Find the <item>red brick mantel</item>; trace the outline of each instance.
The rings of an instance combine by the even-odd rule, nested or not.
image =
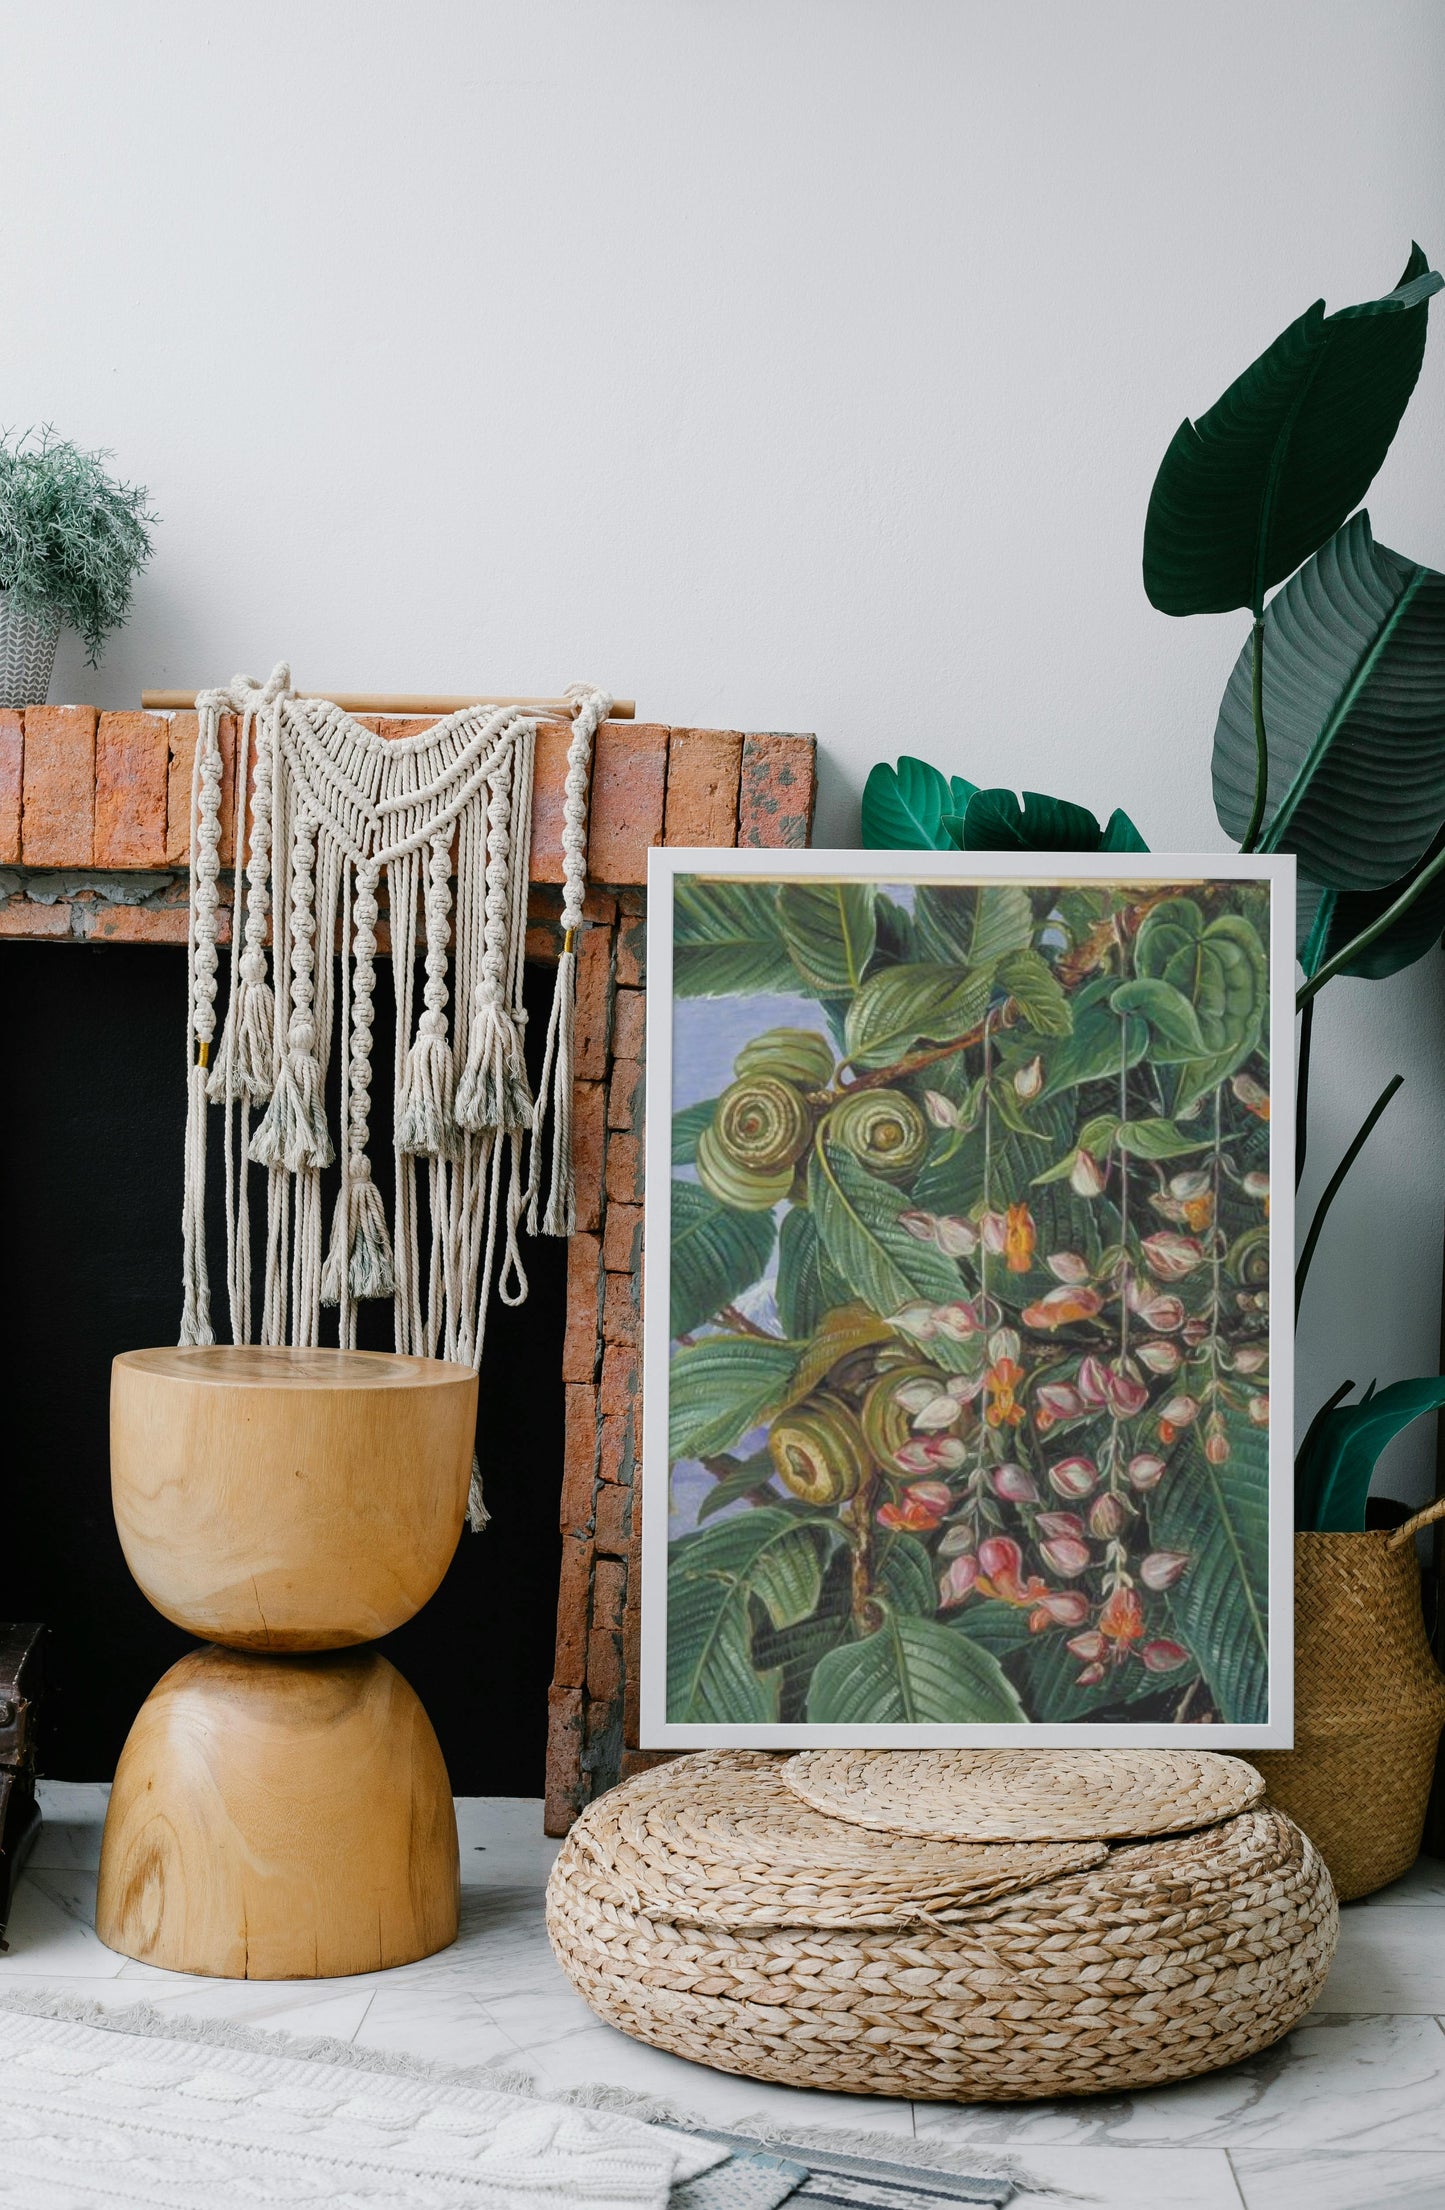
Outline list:
[[[567,1318],[561,1365],[566,1404],[561,1573],[547,1763],[547,1831],[561,1834],[586,1801],[647,1758],[636,1750],[639,1604],[640,1327],[646,854],[651,845],[806,846],[810,837],[815,791],[814,738],[607,722],[597,733],[590,804],[588,926],[579,944],[574,1130],[579,1220],[568,1254]],[[185,943],[190,790],[197,716],[51,706],[0,712],[0,937],[172,944]],[[537,735],[528,955],[556,957],[567,725],[543,722]],[[233,725],[223,721],[222,869],[234,865]],[[359,717],[383,735],[406,735],[427,725],[422,719]],[[229,938],[229,899],[221,896],[221,941]]]

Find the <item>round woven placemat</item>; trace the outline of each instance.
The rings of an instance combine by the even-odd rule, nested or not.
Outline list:
[[[780,1768],[784,1783],[815,1810],[866,1828],[913,1836],[971,1842],[1105,1840],[1187,1831],[1235,1815],[1260,1800],[1264,1783],[1244,1760],[1216,1753],[1187,1750],[816,1750],[797,1753]]]
[[[775,1758],[735,1752],[689,1759],[685,1785],[613,1790],[600,1799],[577,1837],[638,1915],[718,1928],[821,1927],[885,1928],[930,1921],[944,1924],[985,1903],[1096,1865],[1108,1854],[1103,1841],[957,1843],[873,1831],[814,1810],[788,1788]]]

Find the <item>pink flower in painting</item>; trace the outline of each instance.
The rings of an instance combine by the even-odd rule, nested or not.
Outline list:
[[[1185,1309],[1180,1299],[1173,1294],[1154,1291],[1131,1278],[1125,1295],[1129,1308],[1141,1318],[1146,1326],[1159,1333],[1170,1333],[1182,1328],[1186,1317]]]
[[[1183,1354],[1179,1347],[1161,1338],[1150,1338],[1134,1346],[1134,1357],[1153,1374],[1167,1377],[1176,1372],[1182,1362]]]
[[[1076,1686],[1092,1686],[1100,1682],[1105,1677],[1105,1665],[1100,1662],[1094,1662],[1085,1666],[1076,1677]]]
[[[1252,1395],[1248,1402],[1248,1417],[1253,1424],[1267,1427],[1269,1419],[1269,1400],[1267,1394]]]
[[[1126,1469],[1127,1477],[1132,1487],[1138,1491],[1147,1491],[1156,1487],[1166,1471],[1166,1461],[1157,1455],[1149,1453],[1140,1453],[1130,1459]]]
[[[1107,1375],[1103,1362],[1091,1355],[1082,1360],[1078,1371],[1077,1382],[1078,1391],[1086,1405],[1095,1408],[1101,1407],[1107,1402]]]
[[[1096,1158],[1086,1150],[1080,1149],[1075,1152],[1073,1165],[1069,1177],[1070,1186],[1077,1195],[1089,1199],[1099,1197],[1106,1185],[1106,1174]]]
[[[1039,1598],[1030,1616],[1030,1632],[1041,1632],[1052,1626],[1078,1626],[1089,1616],[1089,1599],[1080,1591],[1062,1590],[1049,1593]]]
[[[1041,1536],[1052,1538],[1062,1536],[1078,1538],[1084,1534],[1084,1521],[1074,1513],[1049,1510],[1038,1514],[1034,1525]]]
[[[1044,1541],[1040,1547],[1043,1558],[1063,1578],[1073,1578],[1087,1569],[1091,1562],[1091,1553],[1087,1543],[1067,1537]]]
[[[1204,1262],[1205,1253],[1196,1237],[1160,1231],[1142,1241],[1141,1248],[1151,1271],[1161,1280],[1170,1281],[1182,1279]]]
[[[1048,1468],[1049,1483],[1059,1497],[1078,1499],[1088,1496],[1098,1484],[1098,1470],[1093,1460],[1083,1456],[1073,1456],[1059,1461]]]
[[[1144,1644],[1139,1654],[1147,1670],[1156,1673],[1169,1672],[1188,1662],[1188,1652],[1176,1642],[1165,1639],[1157,1639]]]
[[[907,1209],[898,1214],[898,1224],[920,1242],[931,1243],[935,1242],[937,1222],[935,1215],[919,1209]]]
[[[939,1248],[945,1255],[955,1258],[970,1257],[978,1247],[979,1233],[970,1222],[960,1216],[939,1216],[936,1223],[935,1240]]]
[[[1090,1533],[1098,1540],[1112,1540],[1121,1533],[1130,1516],[1130,1510],[1118,1496],[1110,1491],[1096,1498],[1090,1509],[1088,1523]]]
[[[1170,1398],[1160,1409],[1160,1419],[1177,1431],[1191,1424],[1197,1419],[1200,1408],[1198,1401],[1188,1394],[1180,1393]]]
[[[1094,1663],[1107,1655],[1108,1645],[1104,1636],[1094,1629],[1070,1639],[1065,1646],[1071,1653],[1082,1661]]]
[[[1040,1432],[1047,1432],[1049,1428],[1061,1421],[1079,1418],[1088,1410],[1077,1390],[1065,1383],[1046,1383],[1038,1386],[1034,1392],[1036,1426]]]
[[[1013,1086],[1020,1099],[1027,1102],[1036,1097],[1043,1086],[1044,1068],[1042,1057],[1036,1054],[1032,1059],[1017,1069],[1013,1076]]]
[[[1079,1284],[1089,1280],[1090,1270],[1087,1260],[1077,1253],[1068,1251],[1049,1254],[1045,1261],[1048,1268],[1062,1284]]]
[[[953,1557],[939,1581],[940,1607],[947,1608],[962,1602],[972,1591],[979,1577],[978,1560],[973,1554],[964,1553]]]
[[[1116,1365],[1105,1369],[1104,1386],[1107,1405],[1116,1418],[1122,1419],[1136,1416],[1148,1402],[1148,1389],[1125,1362],[1121,1361]]]
[[[925,1474],[935,1471],[954,1471],[964,1463],[967,1453],[964,1444],[958,1438],[945,1435],[915,1436],[900,1446],[895,1453],[895,1461],[900,1471],[909,1474]]]
[[[937,1090],[927,1090],[924,1094],[925,1109],[929,1119],[936,1128],[950,1130],[959,1127],[960,1115],[957,1106],[943,1093]]]
[[[1005,1501],[1016,1503],[1036,1503],[1039,1498],[1039,1491],[1032,1475],[1027,1469],[1016,1464],[1005,1464],[994,1469],[989,1478],[995,1494]]]
[[[1149,1589],[1162,1592],[1177,1583],[1188,1568],[1191,1561],[1187,1553],[1161,1550],[1147,1554],[1138,1569],[1140,1578]]]
[[[1006,1249],[1007,1237],[1007,1218],[1005,1214],[994,1211],[986,1211],[982,1214],[979,1225],[985,1250],[993,1255],[1002,1255]]]

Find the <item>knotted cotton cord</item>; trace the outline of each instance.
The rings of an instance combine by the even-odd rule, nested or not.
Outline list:
[[[516,708],[467,708],[410,737],[385,741],[331,703],[297,698],[281,665],[264,687],[245,677],[201,698],[193,781],[182,1341],[212,1341],[204,1236],[206,1098],[225,1111],[228,1280],[232,1340],[251,1340],[251,1268],[245,1162],[267,1169],[267,1227],[260,1337],[267,1343],[317,1344],[322,1302],[337,1305],[339,1342],[355,1346],[358,1302],[390,1297],[398,1350],[480,1363],[492,1288],[510,1305],[528,1293],[517,1235],[524,1209],[536,1233],[546,1115],[552,1112],[552,1168],[542,1230],[568,1233],[574,1210],[570,1155],[574,949],[585,892],[586,806],[592,740],[612,701],[596,690],[575,688],[564,806],[564,936],[539,1095],[534,1105],[525,1070],[523,984],[536,723]],[[394,1097],[396,1200],[389,1225],[368,1158],[375,967],[384,878],[397,1007]],[[239,716],[237,793],[255,747],[249,839],[239,800],[232,987],[215,1062],[221,722],[223,711]],[[334,1035],[331,945],[342,951],[340,1185],[323,1265],[320,1174],[334,1156],[325,1112],[325,1078]],[[421,1014],[413,1030],[419,907],[425,959]],[[426,1163],[428,1246],[423,1256],[418,1162]],[[472,1523],[487,1516],[474,1480]]]

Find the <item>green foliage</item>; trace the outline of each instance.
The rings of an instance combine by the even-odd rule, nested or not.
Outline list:
[[[1413,1421],[1445,1406],[1445,1377],[1432,1376],[1398,1382],[1377,1391],[1373,1383],[1358,1404],[1330,1407],[1313,1423],[1296,1462],[1296,1528],[1326,1532],[1358,1532],[1365,1527],[1365,1509],[1377,1461],[1386,1446]]]
[[[1297,911],[1297,949],[1307,978],[1357,945],[1355,956],[1343,960],[1339,973],[1380,980],[1413,964],[1439,943],[1445,928],[1445,829],[1443,825],[1419,862],[1406,876],[1376,892],[1333,891],[1301,881]],[[1358,941],[1379,926],[1399,900],[1412,891],[1418,891],[1404,911],[1362,946]],[[1418,889],[1428,870],[1435,870]]]
[[[1147,851],[1148,847],[1129,817],[1117,808],[1104,828],[1085,806],[1026,791],[1021,802],[1009,789],[982,789],[957,775],[949,782],[929,764],[905,755],[892,767],[880,762],[871,769],[865,787],[861,815],[861,839],[865,849],[997,850],[1103,852]]]
[[[674,1126],[675,1149],[703,1178],[675,1177],[669,1426],[673,1462],[705,1460],[712,1475],[693,1532],[672,1541],[673,1715],[766,1725],[1157,1718],[1182,1705],[1198,1718],[1257,1719],[1266,1693],[1267,1515],[1264,1476],[1268,1133],[1252,1108],[1266,1103],[1264,886],[1219,882],[1165,896],[1128,885],[918,884],[911,911],[873,885],[758,882],[680,883],[677,954],[711,994],[732,997],[733,1081]],[[778,989],[821,1000],[816,1027],[777,1027]]]
[[[1356,514],[1275,596],[1264,615],[1263,700],[1269,767],[1261,850],[1294,851],[1310,881],[1345,891],[1375,891],[1398,881],[1427,850],[1445,817],[1445,577],[1374,542],[1367,513]],[[1226,687],[1215,735],[1214,794],[1221,824],[1235,837],[1244,835],[1254,799],[1256,750],[1251,701],[1251,651],[1246,645]]]
[[[1151,494],[1145,528],[1143,567],[1147,596],[1162,612],[1179,615],[1262,607],[1265,592],[1321,547],[1363,498],[1387,451],[1418,376],[1425,342],[1428,299],[1443,283],[1414,245],[1399,285],[1385,297],[1326,316],[1319,300],[1284,331],[1197,422],[1182,422],[1165,455]]]
[[[726,1208],[701,1187],[679,1180],[673,1184],[671,1245],[670,1330],[674,1337],[691,1332],[759,1279],[770,1255],[775,1230],[769,1215]]]
[[[889,1610],[882,1626],[861,1641],[836,1647],[818,1662],[806,1700],[809,1723],[838,1725],[960,1723],[1017,1723],[1028,1717],[1019,1698],[994,1656],[945,1624]]]
[[[126,621],[135,577],[152,552],[148,525],[155,521],[146,489],[117,482],[104,471],[108,453],[82,451],[47,428],[37,436],[0,436],[0,590],[9,593],[17,607],[36,614],[54,610],[83,636],[90,665],[96,665],[106,636]]]

